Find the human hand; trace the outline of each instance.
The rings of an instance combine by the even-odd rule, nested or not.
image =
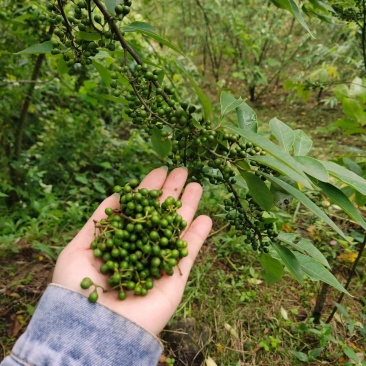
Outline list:
[[[154,287],[146,297],[136,296],[131,293],[127,293],[127,298],[123,301],[118,300],[115,291],[99,293],[99,303],[124,316],[154,334],[159,334],[175,311],[179,304],[192,266],[197,255],[212,226],[211,218],[203,215],[193,219],[202,194],[202,187],[196,183],[191,183],[186,186],[181,198],[182,206],[178,212],[188,224],[181,238],[187,242],[189,255],[181,259],[179,263],[181,274],[175,267],[173,276],[164,275],[161,279],[154,281]],[[103,201],[82,229],[61,253],[57,261],[53,276],[53,283],[59,284],[88,297],[90,291],[81,289],[80,282],[85,277],[89,277],[96,283],[108,289],[107,276],[101,273],[99,269],[102,263],[101,259],[95,257],[89,244],[94,240],[94,222],[106,217],[104,210],[108,207],[119,209],[119,200],[114,194]],[[180,195],[187,179],[187,170],[183,168],[177,168],[168,175],[164,168],[158,168],[149,173],[140,184],[140,188],[155,189],[163,189],[163,194],[160,198],[162,203],[169,195],[177,199]]]

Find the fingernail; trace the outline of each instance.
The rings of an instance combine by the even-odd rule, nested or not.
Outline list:
[[[116,197],[119,201],[120,198],[120,194],[118,193],[113,193],[112,197],[113,196]]]
[[[159,168],[166,170],[165,171],[167,172],[169,168],[167,166],[163,166]]]

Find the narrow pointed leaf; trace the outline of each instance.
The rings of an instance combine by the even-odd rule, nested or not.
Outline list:
[[[107,9],[109,12],[110,13],[114,15],[115,13],[115,8],[117,4],[118,3],[120,3],[116,0],[105,0],[105,5]]]
[[[230,94],[225,92],[222,92],[220,96],[221,116],[222,119],[225,115],[234,110],[243,103],[242,97],[237,99]]]
[[[350,296],[349,292],[341,285],[334,275],[321,264],[320,263],[305,255],[300,253],[295,253],[297,259],[304,273],[308,275],[310,279],[315,280],[319,280],[328,284],[338,290]]]
[[[327,162],[323,161],[323,164],[331,175],[352,187],[356,190],[360,192],[361,194],[366,195],[366,180],[349,170],[335,163],[331,162]]]
[[[325,212],[316,205],[306,196],[302,192],[283,181],[273,176],[267,174],[263,174],[267,177],[267,179],[273,182],[278,185],[289,193],[306,207],[330,226],[340,235],[346,240],[348,241],[346,237],[342,231],[338,227],[325,213]]]
[[[295,138],[294,131],[287,125],[281,121],[276,118],[274,118],[269,122],[269,126],[272,132],[272,133],[285,151],[289,152],[291,148],[293,145]]]
[[[304,177],[304,180],[307,181],[306,187],[311,187],[311,185],[303,170],[302,166],[290,155],[278,146],[269,140],[251,131],[231,126],[224,125],[224,127],[239,134],[241,136],[245,138],[269,153],[297,172]]]
[[[108,69],[94,60],[92,60],[92,64],[98,72],[100,75],[104,83],[108,86],[111,84],[112,80],[111,74],[110,73]]]
[[[296,156],[293,158],[303,166],[305,172],[309,175],[319,180],[324,182],[328,182],[329,180],[329,175],[327,170],[323,164],[318,160],[310,157],[304,156]]]
[[[257,132],[258,126],[257,117],[255,112],[248,104],[243,101],[236,109],[237,116],[239,128],[249,130],[255,133]]]
[[[79,40],[80,39],[88,41],[95,41],[101,39],[101,37],[100,33],[94,32],[90,32],[78,31],[80,32],[76,32],[76,36]]]
[[[265,183],[257,176],[249,172],[241,171],[240,173],[245,180],[248,186],[251,195],[256,203],[265,211],[269,211],[273,205],[273,197],[269,189]]]
[[[278,239],[290,245],[298,251],[304,254],[308,255],[326,267],[331,268],[327,260],[324,256],[315,246],[310,240],[303,238],[296,242],[299,235],[291,233],[285,233],[283,232],[278,235]]]
[[[276,6],[283,9],[287,10],[292,13],[306,31],[314,38],[315,38],[306,24],[304,20],[300,10],[294,0],[271,0],[272,3]]]
[[[178,48],[170,42],[159,35],[153,27],[149,24],[144,22],[136,21],[122,28],[123,32],[134,32],[141,33],[155,40],[171,49],[175,51],[183,56],[185,56],[179,48]]]
[[[366,223],[360,213],[353,205],[347,196],[339,189],[331,184],[322,182],[318,182],[317,185],[330,199],[340,207],[354,220],[366,231]]]
[[[164,139],[161,134],[161,130],[157,128],[154,128],[151,138],[152,146],[157,155],[163,159],[167,157],[171,150],[171,141],[168,139]]]
[[[262,253],[259,258],[259,262],[261,263],[263,270],[259,273],[268,285],[271,285],[279,281],[283,276],[284,271],[283,268],[282,264],[276,259],[271,256],[272,255]]]
[[[299,262],[294,254],[291,250],[280,244],[273,242],[272,243],[272,247],[274,248],[282,262],[299,283],[303,284],[303,273]]]
[[[52,51],[53,47],[53,46],[51,41],[47,41],[45,42],[33,45],[21,51],[16,53],[17,54],[37,54],[48,53]]]
[[[293,131],[294,132],[295,138],[293,148],[294,155],[298,155],[300,156],[305,155],[311,150],[313,143],[311,139],[306,133],[299,129]]]
[[[301,174],[273,156],[267,156],[269,155],[265,156],[257,156],[251,157],[251,160],[254,160],[275,170],[283,175],[287,176],[296,182],[300,183],[304,186],[308,188],[311,188],[311,186],[308,179],[306,178]]]

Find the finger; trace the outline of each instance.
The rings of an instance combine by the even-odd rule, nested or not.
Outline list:
[[[183,276],[187,278],[199,251],[207,237],[212,227],[212,222],[211,218],[205,215],[201,215],[196,218],[189,227],[182,239],[188,243],[188,247],[187,248],[188,252],[188,256],[182,259],[179,263],[180,268]]]
[[[167,175],[167,167],[161,167],[151,171],[141,182],[139,186],[139,188],[146,188],[149,190],[157,189],[161,189],[166,179]]]
[[[201,198],[202,194],[202,187],[197,183],[189,183],[186,187],[184,192],[181,198],[182,206],[178,211],[178,212],[184,219],[188,223],[187,227],[189,226],[195,214]]]
[[[160,199],[162,203],[168,196],[171,196],[175,198],[175,199],[179,198],[179,197],[187,179],[188,173],[187,169],[183,167],[181,167],[173,170],[168,176],[162,188],[163,192],[162,197],[161,195]]]

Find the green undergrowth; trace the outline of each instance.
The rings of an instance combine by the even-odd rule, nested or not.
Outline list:
[[[317,297],[321,288],[321,283],[308,280],[301,286],[287,273],[279,283],[268,286],[261,276],[262,268],[255,253],[238,238],[231,238],[225,230],[225,222],[214,216],[214,230],[223,231],[208,239],[203,247],[196,264],[193,269],[182,302],[175,315],[175,319],[192,318],[209,333],[197,341],[207,361],[210,357],[218,365],[232,366],[247,365],[294,365],[341,364],[348,365],[352,352],[361,356],[365,353],[366,329],[366,300],[364,290],[366,283],[366,277],[363,272],[366,263],[365,259],[361,260],[351,286],[350,291],[354,298],[346,297],[337,314],[330,324],[324,324],[339,295],[336,290],[329,290],[320,324],[314,324],[312,314]],[[351,246],[346,247],[344,243],[330,244],[334,235],[302,209],[293,223],[295,207],[291,207],[282,219],[284,227],[289,231],[306,230],[313,223],[319,232],[315,240],[336,271],[338,279],[344,284],[352,263],[339,262],[336,256],[352,252]],[[205,193],[202,206],[203,212],[208,206],[219,207],[220,197],[219,192],[208,189]]]
[[[173,319],[194,318],[198,324],[204,324],[209,334],[199,346],[205,358],[214,360],[217,365],[234,366],[251,364],[258,365],[286,365],[349,364],[347,352],[363,353],[366,340],[366,298],[364,292],[366,277],[364,273],[365,259],[361,261],[350,290],[354,298],[346,297],[340,311],[330,324],[315,325],[312,320],[312,312],[321,284],[307,280],[302,286],[286,274],[279,283],[268,286],[261,276],[261,267],[258,258],[249,245],[245,245],[240,239],[228,235],[225,221],[220,216],[221,209],[220,204],[225,197],[220,189],[206,186],[199,213],[212,212],[215,235],[210,236],[204,245],[193,269],[182,301]],[[0,259],[3,268],[0,279],[3,292],[0,298],[1,317],[0,340],[5,355],[9,352],[15,340],[23,332],[46,285],[50,280],[54,260],[43,248],[34,246],[32,236],[2,247]],[[350,263],[337,263],[339,254],[352,252],[352,248],[341,243],[335,248],[329,245],[333,235],[320,223],[302,209],[294,216],[296,205],[291,205],[286,213],[282,214],[281,222],[287,230],[300,230],[307,231],[327,256],[329,261],[333,258],[339,269],[337,276],[343,284],[350,268]],[[37,242],[45,246],[52,243],[60,250],[74,234],[80,224],[78,220],[74,226],[66,226],[70,229],[57,235],[54,226],[38,234]],[[325,304],[324,315],[321,319],[325,320],[339,294],[332,289]],[[165,353],[180,363],[167,343]]]

